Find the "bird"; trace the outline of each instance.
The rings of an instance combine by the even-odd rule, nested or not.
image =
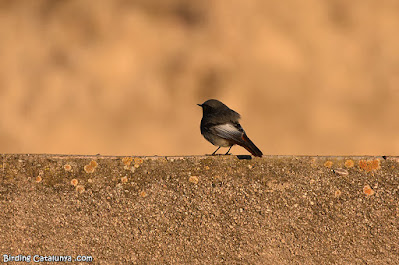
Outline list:
[[[225,155],[229,154],[230,149],[235,145],[239,145],[243,147],[254,156],[258,157],[262,157],[263,154],[259,148],[250,140],[239,122],[240,114],[228,107],[217,99],[210,99],[201,104],[196,104],[201,107],[202,107],[203,115],[200,126],[201,133],[206,140],[218,147],[212,154],[213,156],[222,147],[229,147],[229,148]]]

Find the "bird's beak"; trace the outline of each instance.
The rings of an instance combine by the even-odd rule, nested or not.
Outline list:
[[[202,104],[196,104],[201,107],[202,107]]]

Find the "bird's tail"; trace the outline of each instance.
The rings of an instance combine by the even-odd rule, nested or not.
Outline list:
[[[260,149],[256,147],[254,143],[249,139],[245,133],[244,133],[242,137],[243,141],[240,143],[238,144],[240,145],[250,152],[253,155],[257,157],[262,157],[263,154]]]

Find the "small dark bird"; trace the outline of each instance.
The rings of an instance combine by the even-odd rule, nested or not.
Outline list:
[[[219,101],[214,99],[210,99],[201,104],[196,104],[202,107],[203,115],[200,126],[201,132],[204,138],[216,146],[220,146],[211,154],[214,155],[218,151],[220,147],[230,147],[226,154],[228,154],[232,146],[236,144],[242,146],[254,156],[261,157],[263,154],[248,137],[239,123],[240,114],[229,108],[226,105]]]

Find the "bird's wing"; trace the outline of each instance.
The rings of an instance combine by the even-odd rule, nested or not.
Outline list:
[[[232,144],[237,144],[243,147],[248,150],[251,154],[258,157],[262,157],[262,153],[247,136],[245,132],[239,123],[233,123],[227,123],[223,124],[215,125],[211,127],[211,131],[215,134],[222,138],[226,139],[228,141]]]
[[[241,143],[244,141],[243,136],[245,132],[239,123],[224,123],[226,124],[221,124],[215,125],[211,127],[211,131],[218,136],[225,139],[237,144]]]

